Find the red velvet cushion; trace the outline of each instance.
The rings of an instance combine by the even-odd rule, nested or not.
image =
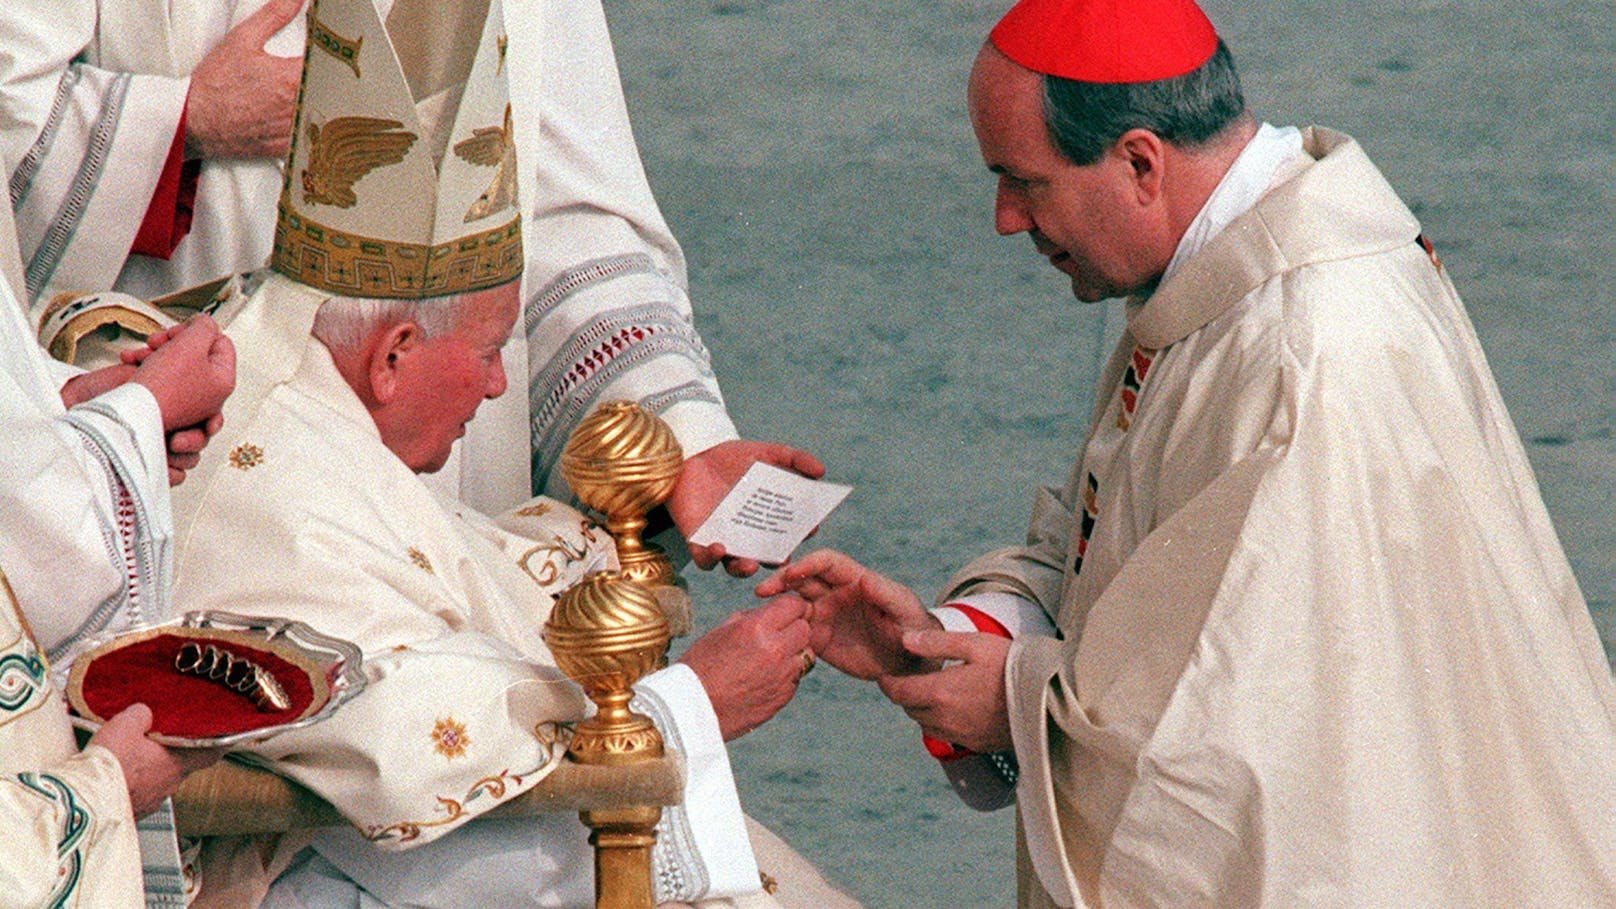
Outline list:
[[[131,704],[144,701],[154,713],[153,732],[183,738],[208,738],[296,721],[314,708],[312,684],[305,671],[270,651],[232,642],[193,638],[165,633],[129,644],[98,656],[85,670],[82,683],[83,702],[103,722]],[[174,658],[182,645],[196,639],[250,660],[272,673],[284,689],[292,706],[284,710],[261,709],[248,697],[220,683],[174,670]]]

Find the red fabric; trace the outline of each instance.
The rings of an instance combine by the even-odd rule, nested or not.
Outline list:
[[[173,667],[176,654],[184,643],[198,639],[165,633],[98,656],[83,675],[82,692],[85,705],[104,721],[137,701],[146,703],[154,711],[153,732],[185,738],[207,738],[295,721],[310,708],[313,694],[307,673],[272,652],[242,645],[206,640],[200,641],[249,659],[272,673],[285,690],[292,706],[282,711],[261,710],[250,698],[214,681],[177,672]]]
[[[1014,638],[1007,628],[995,618],[980,610],[962,603],[949,603],[944,606],[956,609],[969,619],[979,633],[991,634],[1008,639]],[[935,758],[944,763],[973,755],[974,751],[923,734],[923,743],[927,751]]]
[[[1152,81],[1184,75],[1204,64],[1214,53],[1218,39],[1212,24],[1193,0],[1020,0],[990,32],[990,41],[1015,63],[1035,72],[1075,80],[1104,83],[1127,83]]]
[[[140,254],[167,260],[190,230],[201,162],[183,160],[186,119],[183,111],[156,187],[130,250],[131,254]]]

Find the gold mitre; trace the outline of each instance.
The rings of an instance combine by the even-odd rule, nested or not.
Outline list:
[[[296,123],[280,202],[272,268],[303,284],[346,296],[412,298],[457,294],[502,284],[520,275],[523,262],[509,98],[504,72],[506,38],[500,0],[314,0],[308,12],[308,39]]]

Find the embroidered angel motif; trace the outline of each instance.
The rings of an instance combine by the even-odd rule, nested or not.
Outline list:
[[[478,128],[473,131],[472,137],[455,144],[452,149],[457,156],[473,165],[497,167],[492,182],[467,211],[463,223],[469,223],[496,213],[515,204],[517,196],[517,177],[511,115],[511,106],[506,104],[503,126]]]
[[[307,133],[311,146],[308,165],[301,174],[305,202],[349,208],[358,202],[352,187],[358,180],[376,168],[399,163],[417,139],[414,133],[402,130],[400,121],[367,117],[342,117],[329,120],[324,126],[309,123]]]

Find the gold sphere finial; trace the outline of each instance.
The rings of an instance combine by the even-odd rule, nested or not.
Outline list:
[[[569,751],[580,763],[619,764],[662,753],[661,738],[649,719],[628,709],[633,684],[660,665],[670,639],[668,624],[653,592],[640,583],[613,572],[594,572],[561,595],[546,624],[543,636],[562,671],[582,686],[587,696],[597,704],[597,714],[577,725]]]
[[[622,574],[658,590],[665,609],[680,613],[675,571],[659,547],[641,540],[648,512],[665,502],[673,492],[683,461],[683,452],[671,429],[660,418],[632,401],[612,401],[603,403],[577,426],[560,456],[561,474],[581,502],[605,516],[607,529],[615,537]],[[688,631],[688,619],[674,613],[675,633]]]

